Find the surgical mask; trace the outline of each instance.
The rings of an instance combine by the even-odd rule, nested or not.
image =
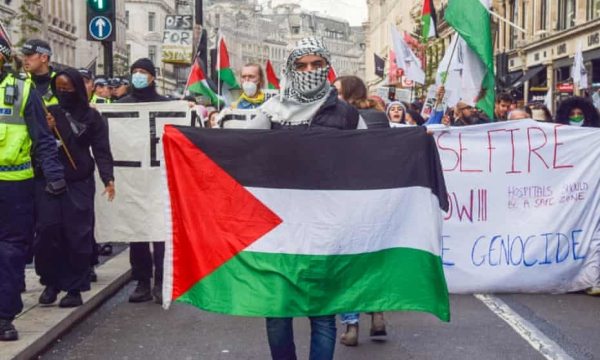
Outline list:
[[[573,116],[569,118],[569,121],[570,125],[575,126],[583,126],[584,116]]]
[[[132,83],[135,89],[142,89],[148,87],[149,85],[148,79],[147,75],[140,73],[134,73],[132,76]]]
[[[257,91],[257,84],[253,82],[243,82],[242,85],[243,90],[245,94],[249,97],[252,97],[256,95]]]

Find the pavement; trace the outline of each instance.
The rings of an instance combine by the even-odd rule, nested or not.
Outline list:
[[[52,306],[43,306],[38,304],[38,299],[44,287],[39,284],[39,279],[34,269],[29,266],[26,270],[26,292],[22,294],[24,309],[22,313],[18,315],[14,322],[20,337],[18,341],[1,343],[0,360],[17,360],[34,358],[68,330],[96,309],[105,301],[110,298],[124,286],[130,279],[129,249],[119,249],[115,246],[115,257],[101,259],[105,261],[97,268],[98,282],[93,283],[90,291],[82,293],[84,304],[80,307],[69,309],[57,308],[58,301]],[[60,298],[65,294],[61,292]]]

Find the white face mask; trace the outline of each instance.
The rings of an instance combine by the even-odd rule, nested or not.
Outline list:
[[[581,127],[583,125],[583,121],[577,122],[569,121],[570,125],[572,126]]]
[[[253,82],[245,82],[241,84],[244,92],[248,97],[252,97],[256,95],[257,91],[257,84]]]

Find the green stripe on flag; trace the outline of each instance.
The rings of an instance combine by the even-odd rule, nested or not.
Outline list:
[[[234,73],[231,68],[222,68],[224,69],[217,70],[220,80],[224,82],[229,85],[232,89],[238,89],[240,88],[238,84]]]
[[[175,301],[188,303],[208,311],[240,316],[285,317],[330,315],[351,312],[392,311],[396,310],[429,312],[444,321],[450,321],[449,296],[440,257],[425,251],[408,248],[394,248],[375,252],[352,255],[304,255],[250,252],[241,252],[194,286]]]
[[[421,43],[426,43],[429,37],[430,32],[431,20],[431,16],[430,14],[426,14],[422,16],[422,21],[423,25]],[[427,1],[429,0],[424,0]]]

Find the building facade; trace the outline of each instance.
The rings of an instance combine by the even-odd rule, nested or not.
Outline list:
[[[579,44],[583,44],[583,55],[588,74],[588,81],[592,90],[598,90],[600,86],[600,0],[505,0],[495,2],[495,10],[502,16],[526,30],[523,32],[504,22],[499,22],[495,39],[497,63],[502,64],[499,60],[504,58],[504,66],[498,66],[498,72],[504,75],[504,84],[517,100],[522,102],[541,101],[549,89],[553,90],[555,105],[563,98],[581,93],[572,84],[571,66]]]

